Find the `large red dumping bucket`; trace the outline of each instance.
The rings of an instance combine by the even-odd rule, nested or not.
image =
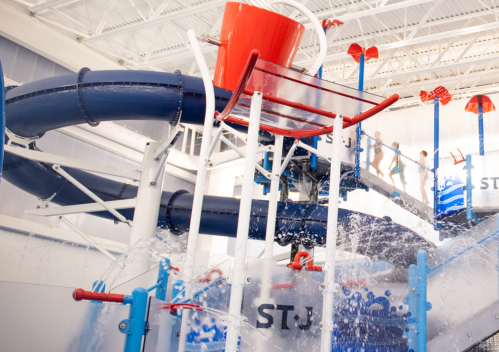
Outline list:
[[[214,78],[214,86],[234,91],[237,85],[252,50],[257,49],[260,53],[260,59],[265,60],[289,68],[293,61],[306,28],[299,23],[289,18],[268,10],[245,4],[234,2],[228,2],[225,7],[220,38],[222,44],[219,48]]]

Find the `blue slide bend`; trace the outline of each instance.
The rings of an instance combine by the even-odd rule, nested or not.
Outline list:
[[[176,122],[181,114],[182,123],[204,124],[205,104],[203,81],[199,78],[185,76],[180,73],[162,73],[143,71],[90,71],[83,69],[77,74],[55,77],[29,83],[6,92],[6,122],[8,130],[21,137],[41,137],[47,131],[62,127],[85,123],[96,125],[102,121],[125,120],[156,120]],[[339,244],[346,250],[354,250],[352,243],[356,243],[355,252],[402,266],[416,263],[417,249],[428,249],[434,246],[409,229],[395,223],[388,218],[380,218],[349,210],[339,209]],[[4,162],[4,178],[17,187],[41,199],[46,199],[54,195],[51,201],[62,206],[94,202],[90,198],[54,171],[50,165],[27,159],[6,152]],[[308,246],[324,245],[326,236],[327,208],[314,203],[304,204],[280,201],[278,209],[275,240],[281,244],[298,243]],[[236,237],[239,199],[205,196],[203,206],[200,233]],[[163,193],[157,226],[170,229],[174,233],[187,232],[189,227],[193,195],[183,191]],[[137,193],[137,187],[103,178],[77,169],[63,168],[71,175],[105,201],[134,198]],[[252,212],[249,237],[264,241],[266,230],[268,201],[254,200],[252,204]],[[216,110],[222,111],[233,92],[216,88]],[[133,209],[118,210],[128,219],[133,219]],[[111,219],[115,218],[107,211],[92,214]],[[273,139],[270,135],[261,133],[261,139],[267,141]],[[36,149],[35,143],[30,143],[30,149]]]

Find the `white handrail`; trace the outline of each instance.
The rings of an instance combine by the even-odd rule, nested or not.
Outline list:
[[[272,4],[280,4],[287,5],[293,7],[303,13],[310,21],[314,27],[319,37],[320,49],[319,55],[314,63],[308,72],[312,76],[316,74],[322,65],[324,61],[327,54],[327,41],[326,36],[323,29],[320,24],[320,22],[315,16],[308,8],[301,4],[295,1],[291,0],[275,0]]]
[[[214,121],[215,111],[215,96],[211,76],[194,30],[189,30],[187,34],[199,68],[201,72],[205,90],[206,103],[205,118],[200,154],[193,201],[186,255],[186,260],[184,274],[187,282],[193,278],[194,272],[194,267],[199,231],[201,214],[206,176],[208,157],[211,143],[212,129]],[[181,333],[184,338],[180,339],[179,348],[179,352],[185,351],[185,345],[188,328],[189,312],[188,310],[183,312],[184,316],[182,320]],[[185,293],[189,295],[190,291]]]

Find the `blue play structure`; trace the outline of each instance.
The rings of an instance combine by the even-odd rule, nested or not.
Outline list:
[[[464,164],[444,169],[439,166],[439,123],[441,98],[434,96],[434,164],[432,169],[409,156],[397,142],[367,134],[355,118],[386,106],[381,96],[371,101],[364,89],[364,64],[370,57],[359,45],[359,90],[335,85],[356,109],[351,117],[299,103],[297,95],[319,97],[333,83],[321,80],[322,66],[317,73],[318,78],[263,60],[253,48],[236,89],[209,88],[212,81],[207,68],[203,79],[182,74],[136,71],[93,71],[83,67],[78,73],[41,80],[7,90],[1,87],[2,135],[6,136],[7,151],[0,155],[4,180],[43,201],[65,206],[99,203],[95,216],[128,223],[134,231],[147,223],[136,221],[140,201],[151,201],[157,179],[141,178],[139,187],[73,168],[51,164],[47,159],[23,156],[15,150],[42,154],[36,143],[48,131],[84,123],[96,128],[101,122],[141,120],[169,122],[177,134],[154,150],[154,157],[144,158],[144,164],[161,161],[161,167],[146,169],[160,175],[169,151],[179,137],[180,123],[205,126],[202,148],[211,141],[213,124],[227,124],[234,135],[247,132],[245,156],[236,146],[233,150],[246,159],[245,168],[257,174],[245,173],[246,184],[260,183],[275,201],[253,200],[251,192],[241,191],[243,199],[202,195],[207,165],[223,130],[219,129],[208,153],[200,154],[195,194],[182,190],[156,193],[159,207],[151,207],[152,235],[140,237],[164,245],[165,240],[153,236],[157,228],[167,230],[171,239],[189,233],[185,260],[172,251],[153,253],[157,269],[147,264],[117,287],[98,279],[91,290],[0,282],[0,302],[7,302],[0,318],[0,340],[7,350],[32,350],[41,346],[49,351],[108,352],[135,352],[234,351],[247,352],[307,351],[338,352],[424,352],[463,351],[499,331],[499,216],[492,206],[483,210],[474,185],[485,176],[485,156],[467,157]],[[336,209],[338,197],[347,200],[349,191],[375,191],[427,222],[444,237],[455,237],[438,247],[417,233],[417,228],[404,227],[386,215],[382,218],[347,209]],[[199,274],[194,267],[198,234],[237,238],[235,264],[225,261]],[[415,178],[428,173],[433,181],[433,208],[405,193],[404,161],[417,169]],[[403,191],[370,173],[371,152],[380,153],[383,145],[396,162],[389,175],[399,175]],[[261,79],[269,92],[283,91],[289,82],[302,83],[307,94],[288,92],[286,99],[248,88],[251,77],[274,73],[274,79]],[[316,192],[309,203],[286,200],[277,202],[277,189],[298,190],[307,177]],[[273,241],[281,245],[302,245],[306,250],[293,255],[294,262],[283,265],[272,257]],[[263,257],[246,257],[247,238],[267,242]],[[105,275],[133,264],[135,247],[131,246]],[[336,136],[324,133],[325,142],[331,138],[331,157],[318,150],[320,128],[332,132],[333,119]],[[106,202],[135,199],[136,207],[109,209]],[[295,121],[319,127],[312,131],[296,128],[303,136],[291,138]],[[342,126],[355,128],[355,133],[340,145]],[[251,153],[265,145],[264,159],[255,163]],[[252,121],[266,121],[257,125],[234,116],[248,111]],[[241,224],[243,209],[250,216],[247,232]],[[348,150],[348,162],[340,158],[336,145]],[[330,195],[327,207],[319,203],[318,195]],[[219,117],[229,108],[225,121],[211,121]],[[192,45],[201,72],[199,51]],[[251,107],[240,103],[250,95]],[[312,264],[319,256],[325,267]],[[367,110],[360,107],[367,103],[374,105]],[[483,150],[483,127],[479,132]],[[297,114],[284,115],[285,108]],[[271,103],[282,107],[270,110]],[[197,41],[193,30],[188,35]]]
[[[6,92],[6,105],[7,127],[11,132],[28,140],[30,149],[35,149],[36,140],[49,130],[82,123],[96,124],[103,121],[124,120],[163,120],[175,122],[182,113],[182,122],[201,124],[205,105],[204,90],[201,79],[183,75],[179,72],[170,74],[138,71],[91,71],[84,69],[77,74],[50,78],[17,87]],[[416,254],[419,249],[428,249],[434,246],[412,231],[387,219],[382,219],[350,210],[340,209],[339,217],[347,242],[354,229],[348,225],[354,217],[359,225],[355,232],[361,231],[367,242],[359,247],[359,252],[369,256],[374,255],[393,264],[408,265],[416,262]],[[6,152],[4,163],[4,178],[17,187],[44,200],[55,194],[51,201],[60,205],[69,205],[89,203],[93,200],[67,182],[47,164]],[[279,203],[276,230],[276,240],[282,245],[293,243],[309,246],[324,245],[327,213],[327,208],[314,204]],[[234,210],[239,208],[239,199],[206,196],[203,205],[203,215],[201,219],[201,233],[235,237],[238,215]],[[157,227],[168,229],[177,234],[185,232],[189,225],[193,196],[183,191],[163,193]],[[105,201],[134,198],[137,194],[137,186],[110,180],[84,171],[62,167],[73,177]],[[255,200],[253,205],[249,238],[264,240],[268,202]],[[222,110],[232,92],[217,88],[216,108]],[[120,213],[128,219],[133,219],[133,209],[120,209]],[[107,212],[97,212],[93,215],[114,219],[113,215]],[[271,134],[262,133],[262,140],[271,140]],[[385,250],[387,245],[394,250]]]

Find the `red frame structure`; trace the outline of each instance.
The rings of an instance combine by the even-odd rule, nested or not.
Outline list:
[[[232,110],[238,105],[242,95],[244,94],[253,96],[254,92],[247,89],[248,84],[254,71],[259,58],[259,50],[253,50],[250,55],[236,88],[229,102],[222,113],[216,113],[216,119],[247,126],[250,125],[248,121],[237,117],[231,116]],[[316,136],[331,133],[333,130],[333,126],[327,126],[316,123],[303,120],[288,116],[282,115],[272,111],[262,110],[266,113],[309,124],[322,128],[298,131],[288,130],[263,124],[260,124],[260,129],[276,134],[295,138]],[[394,94],[378,104],[341,93],[328,90],[328,92],[348,97],[355,100],[360,100],[376,105],[355,117],[343,117],[343,129],[352,126],[380,112],[394,103],[399,99],[398,94]],[[330,118],[335,118],[336,114],[289,101],[276,97],[264,94],[263,99],[278,104],[312,113]],[[301,84],[324,90],[322,87],[316,86],[309,83],[296,81],[288,77],[282,77]]]

